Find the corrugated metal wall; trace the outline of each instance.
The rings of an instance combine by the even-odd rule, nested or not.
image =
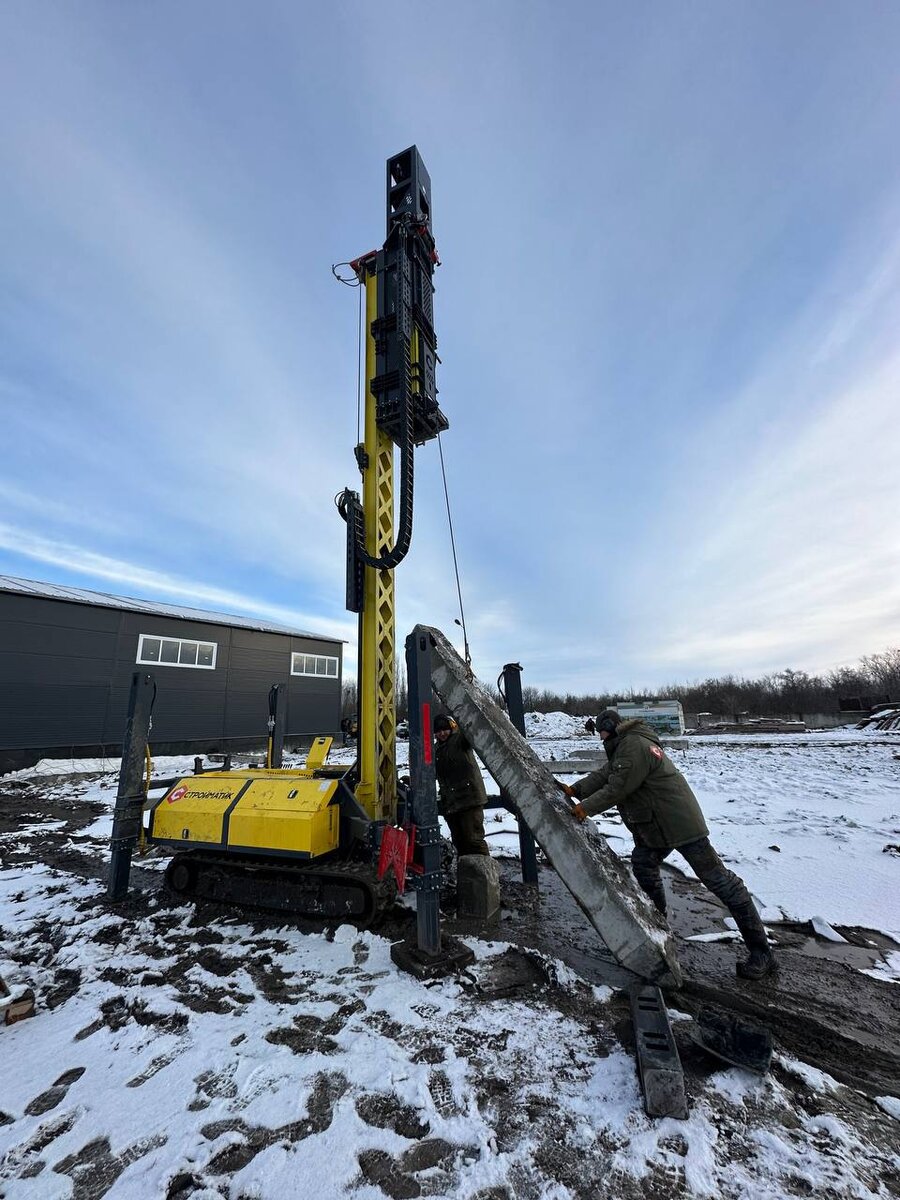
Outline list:
[[[290,676],[291,653],[301,652],[342,658],[339,643],[9,593],[0,593],[0,749],[96,747],[121,744],[133,671],[153,672],[159,689],[153,715],[152,743],[195,743],[197,749],[233,739],[265,739],[268,688],[275,682],[286,686],[286,737],[335,732],[339,727],[341,678]],[[216,669],[208,670],[158,664],[138,666],[136,659],[140,633],[217,643]]]

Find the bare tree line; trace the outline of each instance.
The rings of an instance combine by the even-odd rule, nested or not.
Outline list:
[[[524,710],[542,712],[560,711],[575,715],[592,715],[618,702],[672,699],[680,701],[685,711],[694,714],[701,712],[737,717],[742,714],[793,717],[814,713],[837,713],[843,700],[858,699],[865,706],[890,699],[900,701],[900,647],[889,647],[885,651],[861,657],[856,666],[838,668],[822,676],[790,668],[753,679],[729,675],[687,683],[672,683],[656,689],[599,692],[591,694],[558,693],[525,685],[523,689]],[[405,673],[398,663],[396,690],[398,720],[407,717],[408,696]],[[342,717],[357,713],[357,686],[355,681],[345,681],[342,690]],[[488,688],[494,698],[498,698],[495,688]]]
[[[406,719],[408,715],[408,690],[405,670],[399,662],[396,667],[395,680],[395,699],[396,711],[398,720]],[[358,716],[358,690],[356,680],[346,680],[342,682],[341,701],[341,717],[347,717]]]
[[[574,715],[593,714],[618,702],[672,699],[680,701],[686,713],[708,712],[737,718],[741,714],[793,717],[814,713],[835,713],[841,710],[841,700],[859,700],[864,707],[890,699],[900,701],[900,648],[892,647],[879,653],[863,656],[855,667],[840,667],[824,675],[812,675],[804,671],[789,668],[754,679],[729,675],[687,683],[672,683],[653,689],[600,692],[588,695],[560,694],[525,686],[523,690],[526,711],[563,711]]]

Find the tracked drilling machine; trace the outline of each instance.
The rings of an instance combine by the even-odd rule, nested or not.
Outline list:
[[[165,875],[170,889],[185,895],[330,918],[341,917],[363,925],[373,922],[405,879],[405,866],[414,859],[410,836],[398,828],[406,817],[406,789],[398,783],[396,766],[395,635],[394,572],[410,548],[413,522],[415,449],[449,428],[437,400],[432,278],[438,259],[432,229],[430,178],[415,145],[387,161],[387,235],[383,247],[348,264],[365,298],[365,439],[355,450],[363,494],[347,489],[336,500],[347,534],[347,608],[359,615],[359,733],[357,762],[348,770],[326,765],[330,738],[317,739],[302,769],[282,769],[273,752],[275,716],[270,694],[269,748],[265,769],[210,771],[177,780],[150,808],[148,842],[175,852]],[[152,697],[152,677],[135,675],[113,836],[109,894],[115,899],[126,891],[131,852],[140,827],[142,795],[141,778]],[[439,841],[434,805],[421,826],[417,874],[433,893],[430,909],[436,915]],[[400,458],[395,532],[395,446]]]
[[[362,478],[362,495],[347,488],[337,500],[347,533],[347,607],[359,616],[359,754],[350,770],[326,765],[330,738],[317,739],[302,769],[282,769],[278,760],[278,695],[271,693],[267,762],[264,770],[212,771],[173,781],[150,811],[149,841],[175,852],[166,873],[170,888],[186,895],[241,903],[292,913],[370,924],[407,879],[416,890],[417,937],[391,947],[394,961],[424,978],[472,961],[472,951],[440,932],[440,848],[432,741],[433,696],[438,695],[500,786],[504,801],[527,826],[528,846],[522,841],[523,876],[533,882],[537,874],[532,835],[619,963],[647,980],[680,978],[674,947],[661,919],[598,832],[575,824],[552,776],[526,743],[517,663],[504,668],[510,722],[439,630],[418,624],[405,641],[409,687],[410,783],[400,786],[396,773],[395,634],[394,571],[409,551],[412,536],[415,448],[439,436],[449,426],[437,403],[431,278],[438,261],[432,231],[430,180],[417,150],[413,146],[387,163],[387,235],[383,247],[348,264],[365,297],[365,437],[354,453]],[[109,898],[120,899],[127,890],[131,855],[141,830],[145,764],[154,679],[138,672],[133,681],[113,827]],[[399,450],[399,493],[395,514],[394,449]]]

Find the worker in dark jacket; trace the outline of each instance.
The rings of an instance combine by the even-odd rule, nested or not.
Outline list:
[[[485,839],[484,820],[484,806],[487,798],[484,783],[472,749],[462,732],[451,718],[440,714],[434,719],[436,776],[439,787],[439,811],[449,826],[452,842],[459,855],[489,855],[489,850]]]
[[[750,953],[747,959],[737,963],[737,973],[744,978],[759,979],[773,971],[776,965],[761,918],[743,881],[726,867],[710,843],[707,826],[695,796],[687,782],[666,755],[655,732],[637,719],[625,720],[613,709],[603,711],[595,722],[608,758],[607,764],[564,791],[576,801],[572,814],[581,821],[616,805],[635,842],[631,858],[635,879],[663,915],[666,911],[666,900],[659,865],[675,848],[686,859],[702,883],[719,898],[729,910]]]

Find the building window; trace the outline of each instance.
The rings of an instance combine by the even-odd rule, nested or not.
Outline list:
[[[291,674],[297,676],[317,676],[333,678],[338,678],[338,667],[339,659],[335,657],[297,653],[293,653],[291,661]]]
[[[206,669],[214,669],[216,664],[217,644],[185,639],[178,639],[142,634],[139,638],[136,662],[140,664],[154,664]]]

